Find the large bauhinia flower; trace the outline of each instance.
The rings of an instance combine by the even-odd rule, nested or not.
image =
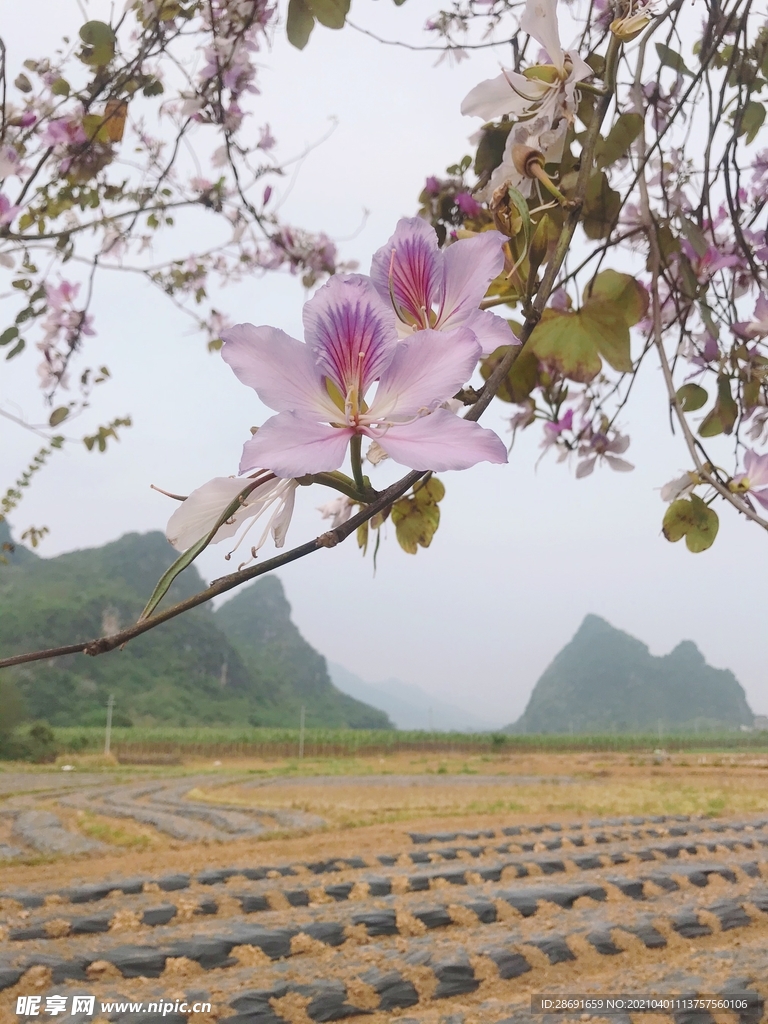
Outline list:
[[[480,83],[465,97],[460,110],[464,115],[482,117],[486,123],[508,115],[515,122],[508,136],[502,161],[494,171],[489,183],[477,197],[488,200],[497,188],[510,183],[525,195],[530,195],[532,180],[522,174],[513,157],[514,148],[524,146],[541,152],[546,163],[560,162],[568,124],[572,121],[576,108],[576,89],[579,82],[592,75],[593,71],[575,50],[563,51],[560,39],[556,12],[557,0],[528,0],[520,23],[521,28],[544,47],[552,63],[536,65],[520,73],[504,68],[499,76]]]
[[[484,354],[489,354],[501,345],[519,344],[505,319],[479,308],[490,282],[502,271],[504,264],[503,245],[506,239],[498,231],[488,231],[454,243],[440,251],[434,229],[423,219],[415,217],[400,219],[392,238],[373,256],[371,278],[380,296],[393,305],[398,321],[398,332],[402,338],[421,330],[453,331],[459,327],[469,328],[475,335]]]
[[[480,354],[480,346],[471,330],[461,327],[449,336],[433,330],[421,330],[408,341],[399,341],[393,311],[382,301],[368,277],[334,275],[304,307],[305,344],[272,327],[241,324],[224,332],[223,357],[241,381],[254,389],[262,401],[277,412],[245,443],[239,471],[248,472],[256,466],[266,468],[283,478],[336,470],[343,464],[348,442],[358,434],[374,439],[394,461],[415,469],[462,470],[482,461],[507,462],[506,447],[495,433],[439,407],[469,379]],[[368,394],[377,381],[375,395]]]

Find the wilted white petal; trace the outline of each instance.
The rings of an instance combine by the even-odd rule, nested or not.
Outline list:
[[[520,20],[520,28],[535,39],[543,46],[552,62],[561,73],[564,69],[564,55],[560,40],[556,8],[558,0],[527,0],[525,11]]]
[[[672,480],[659,489],[661,498],[664,502],[671,502],[680,497],[687,495],[693,489],[694,483],[690,473],[686,472],[679,477]]]
[[[580,462],[575,473],[576,478],[582,478],[591,474],[595,467],[597,456],[592,456]]]
[[[211,531],[224,511],[248,485],[249,481],[243,478],[215,478],[193,491],[172,515],[167,526],[166,535],[171,544],[178,550],[185,551]],[[286,484],[291,484],[295,489],[295,481],[270,479],[258,486],[244,499],[241,509],[221,526],[214,537],[212,543],[233,537],[247,519],[259,517],[267,507],[277,500],[285,500]],[[288,525],[286,521],[283,536]]]
[[[373,441],[367,449],[366,458],[372,465],[376,465],[390,457],[388,455],[378,443],[379,442]]]
[[[338,497],[316,509],[320,512],[323,519],[332,519],[331,527],[335,529],[347,521],[351,517],[355,504],[350,498],[344,495],[339,495]]]

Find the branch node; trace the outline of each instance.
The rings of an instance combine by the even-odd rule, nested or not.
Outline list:
[[[321,547],[330,548],[337,546],[339,539],[335,531],[328,531],[318,537],[317,542]]]

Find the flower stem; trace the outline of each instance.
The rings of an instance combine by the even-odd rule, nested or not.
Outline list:
[[[317,484],[335,489],[353,500],[365,503],[371,501],[371,489],[367,486],[362,492],[357,486],[347,475],[334,471],[306,475],[297,479],[301,486],[309,486],[313,484]]]
[[[357,487],[361,493],[365,493],[368,489],[362,471],[362,456],[361,452],[362,440],[362,434],[354,434],[350,443],[350,453],[354,480]]]

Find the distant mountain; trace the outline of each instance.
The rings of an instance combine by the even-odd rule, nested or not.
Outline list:
[[[281,722],[288,716],[290,724],[298,724],[301,706],[305,706],[307,727],[316,725],[371,729],[392,729],[392,723],[384,712],[339,690],[331,680],[325,658],[315,651],[301,635],[290,619],[291,610],[278,577],[264,576],[219,608],[214,617],[216,623],[242,656],[254,679],[260,680],[265,720],[273,718],[269,703],[278,710]]]
[[[417,686],[405,683],[397,679],[390,679],[373,684],[368,683],[339,664],[328,662],[328,668],[331,678],[338,689],[386,713],[398,729],[409,730],[424,730],[432,728],[447,731],[486,731],[494,728],[494,724],[422,690]]]
[[[744,691],[731,671],[709,667],[693,642],[684,640],[670,653],[662,657],[652,656],[646,645],[594,615],[588,615],[571,641],[559,653],[537,682],[524,713],[507,731],[516,733],[655,732],[661,722],[662,728],[679,730],[701,728],[752,726],[754,717],[747,703]]]
[[[307,644],[290,619],[290,609],[278,579],[266,576],[215,612],[209,605],[194,609],[130,642],[125,649],[93,658],[77,655],[17,667],[7,671],[31,718],[45,719],[52,725],[102,724],[108,694],[116,696],[115,724],[239,724],[298,725],[298,706],[307,706],[307,726],[391,728],[385,714],[351,700],[332,686],[322,657]],[[137,618],[156,582],[176,556],[162,533],[129,534],[105,546],[42,560],[17,544],[9,564],[0,564],[0,656],[75,642],[118,630]],[[204,583],[193,565],[178,577],[165,601],[177,600],[202,589]]]
[[[38,559],[37,554],[22,545],[17,545],[13,540],[8,522],[4,518],[0,518],[0,569],[5,565],[10,564],[15,565],[28,563]]]

